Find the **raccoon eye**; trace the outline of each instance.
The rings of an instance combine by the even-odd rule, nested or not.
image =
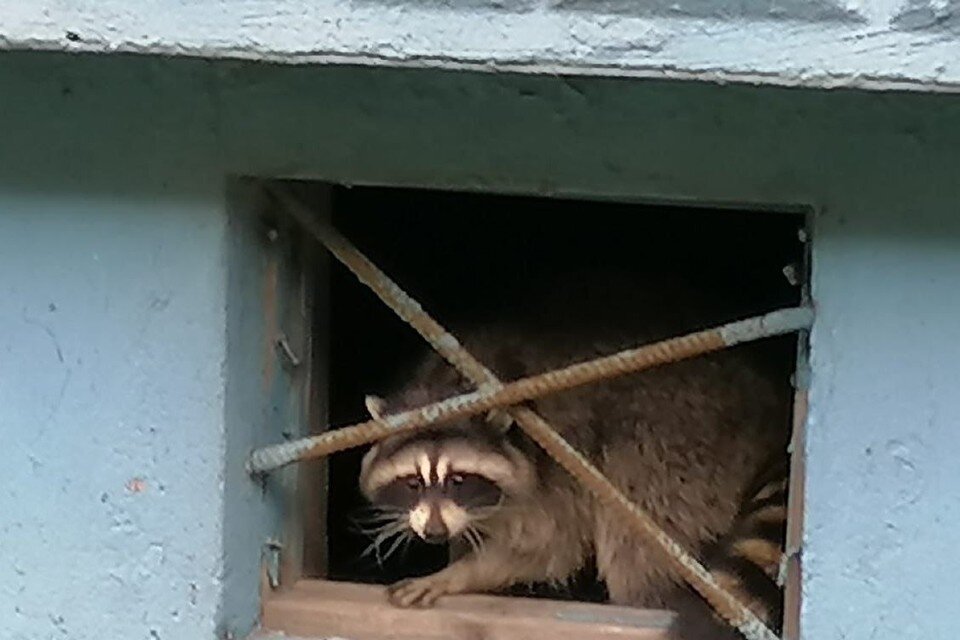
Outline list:
[[[415,490],[419,490],[423,483],[422,479],[417,476],[412,476],[406,479],[406,486],[410,489]]]
[[[466,508],[473,508],[496,505],[500,500],[502,494],[499,488],[494,482],[475,474],[450,474],[446,488],[447,496]]]

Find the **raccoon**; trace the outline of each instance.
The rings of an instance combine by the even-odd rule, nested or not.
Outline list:
[[[497,592],[517,584],[540,583],[562,585],[590,562],[614,604],[677,609],[684,639],[713,638],[723,630],[663,557],[618,516],[597,501],[516,427],[497,420],[478,418],[390,437],[373,446],[363,458],[359,481],[362,494],[389,519],[384,531],[405,532],[433,544],[465,539],[472,550],[439,572],[390,586],[389,599],[399,607],[430,606],[443,595],[471,592]],[[712,563],[724,584],[751,602],[764,620],[775,620],[779,598],[773,545],[782,544],[784,491],[770,486],[784,464],[768,465],[785,456],[789,423],[783,391],[746,347],[740,347],[554,395],[528,403],[680,544]],[[700,296],[682,295],[677,284],[643,288],[605,278],[587,281],[576,291],[568,286],[542,298],[529,297],[530,309],[511,308],[513,319],[462,329],[458,334],[466,347],[503,379],[515,379],[728,319],[711,315]],[[425,356],[384,399],[371,399],[368,406],[374,415],[387,415],[472,389],[441,359],[432,353]],[[761,574],[768,579],[760,585],[753,579]]]

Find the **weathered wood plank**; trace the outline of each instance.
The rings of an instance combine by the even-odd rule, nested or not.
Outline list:
[[[629,640],[664,640],[674,614],[665,611],[571,602],[475,595],[442,598],[432,609],[401,609],[388,604],[383,587],[325,581],[304,580],[291,588],[272,594],[264,604],[262,627],[266,630],[304,637],[345,637],[351,640],[454,640],[458,639],[509,640],[549,638],[557,640],[608,639]]]

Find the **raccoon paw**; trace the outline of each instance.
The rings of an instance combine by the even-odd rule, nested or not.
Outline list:
[[[435,575],[404,580],[389,586],[387,590],[388,599],[393,605],[404,608],[415,607],[427,608],[432,606],[439,597],[452,593],[447,580]]]

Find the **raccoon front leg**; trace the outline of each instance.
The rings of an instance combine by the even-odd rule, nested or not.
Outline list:
[[[488,548],[478,554],[471,554],[428,576],[401,581],[388,588],[388,596],[392,604],[401,607],[431,607],[439,597],[447,595],[496,591],[519,583],[535,582],[548,579],[562,579],[572,574],[578,566],[560,567],[544,558],[524,556],[520,557],[514,552]],[[547,571],[552,564],[553,572]]]

